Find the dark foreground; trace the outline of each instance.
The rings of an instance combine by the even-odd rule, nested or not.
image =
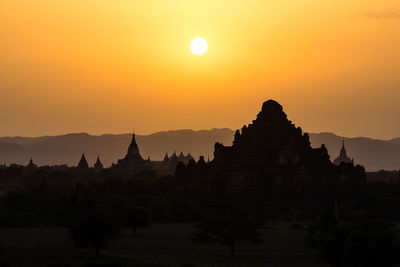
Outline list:
[[[132,237],[129,230],[124,230],[121,237],[102,252],[102,259],[114,259],[124,266],[185,266],[234,266],[328,266],[321,262],[317,252],[306,247],[304,241],[306,230],[291,229],[292,222],[282,222],[273,225],[270,229],[264,230],[264,244],[257,246],[242,244],[238,246],[237,258],[230,258],[228,248],[218,245],[199,245],[192,243],[190,239],[193,229],[191,224],[156,224],[149,228],[139,229],[137,237]],[[78,249],[73,246],[68,235],[68,230],[64,228],[25,228],[21,229],[0,229],[0,236],[1,254],[10,267],[24,266],[28,267],[35,266],[64,266],[64,264],[76,264],[93,258],[93,251],[88,249]]]

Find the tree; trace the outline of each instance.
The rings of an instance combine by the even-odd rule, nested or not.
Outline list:
[[[316,248],[321,250],[324,259],[330,263],[332,267],[349,266],[371,267],[376,266],[389,267],[399,263],[400,244],[396,234],[389,224],[378,222],[354,222],[352,223],[343,223],[336,226],[325,233],[320,233],[316,236],[318,240]]]
[[[70,235],[72,239],[76,246],[80,247],[89,245],[93,247],[96,254],[96,258],[99,258],[100,250],[111,241],[119,237],[119,233],[120,227],[118,217],[113,215],[94,211],[82,213],[74,217],[70,225]]]
[[[400,245],[398,237],[393,229],[391,224],[378,222],[364,222],[360,223],[351,224],[352,230],[351,236],[349,238],[349,247],[347,255],[349,264],[353,266],[371,267],[375,266],[388,267],[396,265],[400,262]]]
[[[193,234],[192,241],[200,243],[219,243],[230,247],[231,257],[235,257],[236,246],[237,242],[249,242],[257,245],[262,243],[262,233],[258,230],[262,227],[262,223],[247,219],[240,219],[228,217],[209,217],[202,222],[195,225],[195,230]]]
[[[149,227],[150,225],[150,217],[146,209],[135,207],[130,207],[123,209],[121,212],[121,217],[123,222],[126,227],[130,227],[132,230],[132,235],[136,237],[137,228],[140,227]]]

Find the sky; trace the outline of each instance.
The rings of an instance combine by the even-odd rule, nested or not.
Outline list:
[[[290,120],[307,132],[330,132],[349,137],[361,136],[388,139],[400,136],[400,2],[396,0],[222,0],[182,1],[130,0],[1,0],[0,6],[0,136],[35,136],[82,132],[94,134],[135,132],[139,134],[146,134],[161,130],[182,129],[240,128],[254,120],[263,102],[269,99],[277,100],[284,108]],[[189,47],[192,38],[201,37],[207,40],[209,48],[206,54],[200,56],[192,54]]]

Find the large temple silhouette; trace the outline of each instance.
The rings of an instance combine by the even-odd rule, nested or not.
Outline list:
[[[350,179],[357,181],[365,182],[365,171],[362,166],[346,165],[337,166],[330,161],[330,157],[324,144],[319,148],[312,148],[308,133],[303,133],[301,128],[296,126],[288,119],[281,105],[272,99],[263,103],[261,112],[258,113],[256,120],[236,132],[232,146],[225,146],[220,143],[215,143],[214,157],[213,161],[207,164],[199,180],[212,176],[216,179],[224,179],[224,183],[234,187],[251,184],[271,189],[292,187],[299,190],[308,184],[320,185],[327,184],[338,179]],[[186,173],[182,169],[178,173]],[[192,176],[194,171],[189,171]]]

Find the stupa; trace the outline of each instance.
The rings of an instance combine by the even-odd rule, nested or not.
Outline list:
[[[78,164],[78,168],[81,169],[88,169],[89,167],[88,163],[85,157],[85,154],[83,153],[80,160]]]
[[[122,159],[118,160],[118,163],[114,166],[118,169],[124,172],[131,173],[135,173],[135,174],[153,170],[153,166],[150,161],[146,160],[144,160],[141,156],[139,152],[139,149],[135,139],[135,135],[133,132],[132,136],[132,140],[130,145],[129,146],[126,156]]]
[[[104,169],[102,168],[104,168],[102,163],[101,162],[99,155],[94,165],[94,170],[96,171],[100,171]]]
[[[32,169],[37,168],[37,165],[33,163],[33,159],[31,158],[27,166],[25,167]]]
[[[348,157],[344,142],[344,139],[342,142],[342,148],[341,148],[339,156],[334,160],[334,164],[339,165],[343,162],[343,163],[347,163],[354,164],[354,160],[349,157]]]

